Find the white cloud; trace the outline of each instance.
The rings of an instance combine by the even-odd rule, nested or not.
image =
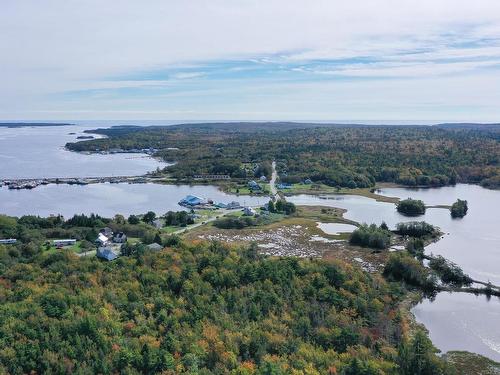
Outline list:
[[[397,77],[422,78],[461,73],[482,68],[495,67],[500,65],[500,60],[495,61],[463,62],[453,62],[444,64],[432,62],[415,62],[411,63],[391,62],[387,62],[364,64],[360,64],[344,65],[338,69],[328,70],[316,70],[311,72],[318,74],[333,75],[356,77]]]
[[[203,62],[228,59],[255,59],[263,63],[272,63],[275,56],[284,63],[322,59],[326,60],[367,56],[382,60],[371,65],[348,64],[339,69],[341,74],[362,77],[429,77],[431,86],[452,85],[445,76],[451,74],[467,74],[467,84],[476,87],[485,83],[483,72],[472,75],[471,71],[495,65],[500,59],[500,2],[496,0],[362,0],[347,2],[324,0],[269,0],[265,1],[193,0],[102,1],[98,0],[2,0],[0,7],[0,117],[31,116],[29,111],[54,110],[70,113],[72,107],[52,94],[70,91],[152,86],[170,86],[169,79],[190,82],[202,76],[201,72],[180,72],[170,77],[142,82],[126,80],[117,82],[109,81],[109,77],[113,77],[186,64],[203,67]],[[143,113],[146,106],[151,112],[176,113],[169,103],[149,97],[106,100],[96,106],[94,117],[121,109],[115,107],[124,102],[131,111]],[[282,93],[275,94],[273,80],[263,87],[251,80],[237,82],[243,91],[252,90],[252,85],[266,90],[266,103],[241,102],[233,105],[239,114],[252,112],[243,110],[250,107],[257,113],[271,112],[272,103],[281,103]],[[223,82],[213,82],[211,86],[196,91],[210,91],[220,102],[207,104],[184,95],[185,101],[177,104],[179,111],[203,109],[208,115],[216,105],[220,114],[227,100],[227,91]],[[367,108],[371,108],[371,100],[355,90],[369,90],[373,82],[346,82],[342,84],[346,102],[358,103],[363,97]],[[328,81],[314,83],[316,90],[326,95],[322,109],[310,103],[306,113],[328,113],[327,103],[333,98],[339,83]],[[419,85],[411,94],[412,108],[428,108],[430,115],[437,110],[427,104],[427,90]],[[298,85],[286,84],[291,96],[296,94],[299,105],[280,112],[293,117],[300,107],[300,98],[305,104],[310,102]],[[379,97],[391,98],[391,106],[396,106],[401,99],[383,91],[383,86],[391,89],[393,82],[379,82]],[[482,90],[481,97],[488,102],[499,101],[498,91]],[[449,109],[455,107],[458,99],[453,95],[443,101]],[[93,107],[92,99],[81,98],[80,106]],[[500,83],[498,73],[492,73],[488,81]],[[439,64],[435,60],[451,58],[458,60]],[[189,84],[184,92],[189,93],[194,89]],[[407,112],[406,117],[416,116],[417,112]],[[329,118],[335,118],[338,111],[332,111]],[[473,47],[461,44],[479,44]]]
[[[173,75],[172,76],[173,79],[179,79],[181,80],[185,79],[189,79],[201,77],[205,75],[205,73],[201,72],[187,72],[185,73],[177,73]]]

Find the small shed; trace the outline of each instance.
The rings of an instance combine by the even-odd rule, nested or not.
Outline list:
[[[101,233],[108,238],[112,238],[113,234],[113,230],[110,228],[109,227],[105,227],[100,230],[100,234]]]
[[[228,209],[236,209],[241,208],[241,204],[239,202],[235,201],[232,201],[228,203],[227,206]]]
[[[102,233],[99,233],[97,238],[95,242],[99,245],[102,246],[106,245],[109,241],[109,238]]]

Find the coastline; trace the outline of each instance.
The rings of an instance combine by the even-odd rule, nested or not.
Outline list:
[[[167,181],[165,178],[157,178],[155,182],[160,184],[177,185],[182,185],[183,183],[179,181],[171,179]],[[204,186],[210,185],[212,186],[217,185],[220,190],[224,191],[222,188],[224,183],[215,184],[207,181],[204,182],[200,181],[190,181],[192,185],[206,185]],[[410,309],[415,305],[408,305],[402,304],[401,307],[407,309],[409,314],[414,317]],[[366,197],[366,195],[361,194],[357,194],[359,191],[351,191],[349,195],[357,195],[362,196]],[[386,197],[382,195],[379,196],[383,198],[394,199],[390,197]],[[437,241],[442,237],[438,237],[433,241]],[[342,215],[347,211],[342,209]],[[457,354],[452,358],[456,358]],[[376,199],[371,197],[369,198]],[[155,178],[151,179],[155,180]],[[425,244],[428,245],[428,243]],[[486,357],[481,357],[484,358]]]
[[[68,123],[34,123],[16,122],[12,123],[6,122],[0,122],[0,127],[11,128],[15,128],[36,127],[48,127],[69,126],[73,126],[76,124]]]
[[[303,194],[307,194],[319,196],[329,194],[356,195],[373,199],[380,202],[396,203],[400,198],[386,196],[381,194],[377,194],[376,191],[384,188],[403,188],[416,189],[420,188],[431,189],[436,188],[427,186],[424,187],[408,186],[396,184],[380,183],[376,183],[375,192],[368,188],[362,189],[343,189],[337,190],[334,188],[325,186],[318,190],[308,189],[297,189],[291,192],[287,192],[283,195],[288,196]],[[169,185],[181,185],[185,184],[189,185],[216,186],[223,192],[232,193],[230,183],[225,182],[175,179],[169,176],[151,176],[153,172],[149,172],[144,175],[132,176],[123,176],[133,180],[130,181],[120,181],[130,183],[151,183]],[[401,304],[401,308],[407,309],[409,315],[415,319],[415,323],[421,326],[424,326],[417,322],[411,310],[414,305]],[[147,181],[134,181],[133,179],[142,179],[143,177]],[[231,182],[244,182],[245,178],[240,180],[234,180]],[[448,206],[439,206],[432,206],[430,207],[448,208]],[[97,180],[89,183],[102,183]],[[138,152],[130,152],[128,153],[139,154]],[[147,156],[154,158],[151,154]],[[112,178],[120,178],[116,176]]]

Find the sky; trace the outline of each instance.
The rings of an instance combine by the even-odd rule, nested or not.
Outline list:
[[[325,121],[358,120],[500,122],[500,1],[496,0],[281,0],[107,0],[0,0],[0,120],[144,119],[157,120],[302,120]]]

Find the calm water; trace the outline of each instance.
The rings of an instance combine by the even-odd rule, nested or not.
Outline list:
[[[380,192],[384,195],[405,198],[409,197],[423,200],[427,205],[444,204],[451,204],[458,198],[467,199],[470,212],[462,219],[452,219],[448,209],[428,209],[426,214],[417,218],[438,226],[445,234],[441,240],[427,247],[426,252],[442,255],[458,264],[472,277],[483,280],[489,280],[500,285],[500,215],[498,211],[500,207],[500,192],[489,190],[473,185],[460,184],[454,187],[447,187],[431,189],[384,189]],[[444,352],[451,350],[466,350],[482,354],[500,362],[500,301],[496,297],[488,301],[485,297],[459,293],[440,293],[434,301],[425,300],[413,309],[416,319],[427,327],[434,344]],[[344,217],[360,222],[380,224],[383,220],[392,228],[397,222],[416,220],[399,214],[395,209],[395,205],[376,201],[362,197],[338,195],[326,200],[311,196],[301,195],[289,199],[297,204],[334,206],[348,209]]]
[[[260,205],[265,203],[270,199],[266,197],[237,196],[224,193],[214,186],[165,185],[153,184],[92,184],[83,186],[73,185],[50,185],[40,186],[32,190],[10,190],[5,187],[0,188],[0,213],[15,216],[34,214],[42,216],[47,216],[51,214],[61,214],[66,217],[82,213],[88,214],[94,213],[107,217],[111,217],[118,213],[124,215],[141,214],[151,210],[159,214],[163,214],[170,210],[178,211],[183,208],[176,203],[189,194],[211,199],[216,202],[222,202],[227,203],[234,200],[247,205]]]
[[[318,228],[320,229],[324,232],[331,235],[337,235],[341,233],[349,233],[356,229],[356,226],[348,224],[338,223],[317,223]]]
[[[88,177],[130,175],[141,175],[147,172],[168,165],[142,154],[87,155],[71,152],[64,149],[64,145],[68,142],[77,141],[77,136],[84,135],[82,130],[95,128],[95,126],[62,126],[58,127],[35,127],[13,128],[0,127],[0,178],[31,178],[54,177]],[[70,135],[73,131],[76,135]]]

